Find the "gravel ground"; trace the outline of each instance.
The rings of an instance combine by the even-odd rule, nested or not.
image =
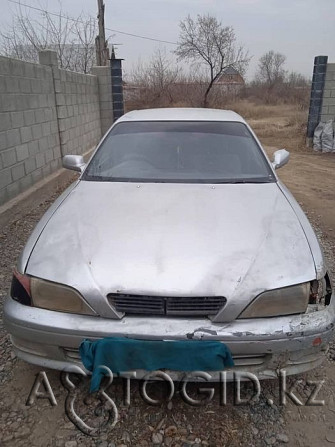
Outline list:
[[[157,406],[148,405],[140,395],[138,382],[131,383],[131,406],[126,406],[122,400],[122,383],[118,381],[112,385],[112,393],[119,409],[120,417],[119,422],[112,429],[108,416],[108,407],[88,394],[88,379],[83,380],[77,389],[76,411],[90,425],[104,424],[99,437],[91,437],[84,434],[74,426],[65,413],[65,399],[68,393],[60,380],[58,372],[46,370],[49,379],[58,404],[57,407],[51,407],[49,401],[40,399],[31,406],[26,405],[27,398],[39,368],[27,364],[16,358],[11,348],[9,338],[0,320],[0,326],[0,441],[1,445],[61,446],[74,447],[79,445],[108,447],[161,445],[178,447],[227,445],[232,446],[247,445],[260,446],[290,444],[290,435],[287,431],[287,423],[285,417],[286,408],[279,406],[279,391],[276,381],[262,381],[262,392],[258,400],[243,406],[233,405],[233,385],[227,384],[227,406],[220,405],[220,387],[216,384],[214,398],[210,403],[197,407],[191,406],[183,401],[177,392],[171,402],[164,402]],[[44,212],[61,191],[57,191],[48,201],[33,209],[27,214],[3,228],[0,233],[0,256],[1,304],[10,286],[11,271],[29,234]],[[335,274],[334,257],[334,239],[324,238],[319,225],[320,216],[309,215],[322,242],[330,270]],[[150,385],[150,395],[164,396],[164,384],[154,383]],[[252,391],[250,384],[242,384],[242,396],[248,396]],[[333,345],[329,352],[329,362],[333,362],[335,357],[335,349]],[[198,386],[190,384],[190,394],[195,396]],[[299,392],[303,392],[303,385]]]

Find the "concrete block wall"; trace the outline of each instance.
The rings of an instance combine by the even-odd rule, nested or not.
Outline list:
[[[335,63],[328,63],[327,66],[323,95],[322,105],[321,112],[321,121],[324,122],[330,120],[335,120]]]
[[[60,150],[55,101],[53,90],[53,76],[50,68],[0,56],[0,205],[9,200],[55,170],[60,167]]]
[[[56,52],[45,50],[40,53],[40,64],[34,64],[0,56],[0,206],[61,167],[62,156],[68,154],[82,154],[94,147],[113,122],[110,67],[95,67],[93,76],[59,69]]]
[[[92,74],[96,75],[98,79],[99,89],[100,118],[101,122],[101,128],[102,134],[103,136],[112,124],[114,120],[113,108],[112,95],[111,74],[109,66],[96,66],[92,68]]]
[[[55,74],[55,80],[56,100],[60,139],[61,149],[62,155],[71,154],[82,154],[97,144],[101,137],[100,107],[99,102],[99,91],[98,78],[95,76],[61,70],[57,70]]]

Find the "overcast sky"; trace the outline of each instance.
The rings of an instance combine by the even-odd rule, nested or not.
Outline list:
[[[174,42],[178,40],[179,22],[189,14],[194,17],[198,14],[208,13],[214,16],[226,26],[232,26],[240,43],[244,44],[252,57],[247,74],[250,80],[254,75],[259,57],[269,49],[282,53],[287,56],[286,69],[300,72],[308,77],[312,75],[314,55],[328,55],[330,61],[335,63],[335,0],[117,0],[105,0],[105,27],[126,32]],[[171,51],[175,46],[132,37],[106,30],[106,36],[114,34],[110,41],[118,44],[117,56],[125,59],[124,64],[125,71],[130,71],[140,58],[144,61],[150,58],[154,50],[158,47]],[[67,0],[62,2],[62,10],[72,17],[77,17],[81,11],[92,16],[96,16],[97,0]],[[6,0],[0,0],[1,12],[0,25],[2,29],[10,21],[18,6]],[[21,0],[22,3],[43,8],[56,13],[60,10],[58,2],[54,0]],[[38,17],[39,12],[30,10],[31,17]]]

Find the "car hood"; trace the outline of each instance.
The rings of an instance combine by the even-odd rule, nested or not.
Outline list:
[[[250,301],[262,291],[304,282],[315,278],[315,269],[311,251],[299,221],[289,202],[276,183],[256,184],[230,184],[210,185],[206,184],[120,183],[80,181],[58,208],[45,226],[30,256],[26,271],[30,275],[69,285],[79,290],[98,314],[106,314],[106,294],[111,293],[122,293],[176,296],[223,296],[227,298],[225,318],[229,320],[236,317]]]

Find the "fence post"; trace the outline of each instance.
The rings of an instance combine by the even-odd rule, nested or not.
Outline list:
[[[328,56],[317,56],[314,60],[314,66],[312,82],[310,101],[308,121],[307,128],[307,138],[306,143],[307,147],[311,147],[314,133],[314,131],[320,120],[322,106],[323,96],[324,87],[327,68]]]
[[[113,119],[116,120],[124,114],[123,86],[122,71],[122,59],[116,59],[113,51],[110,61],[112,93],[113,113],[114,115]]]

